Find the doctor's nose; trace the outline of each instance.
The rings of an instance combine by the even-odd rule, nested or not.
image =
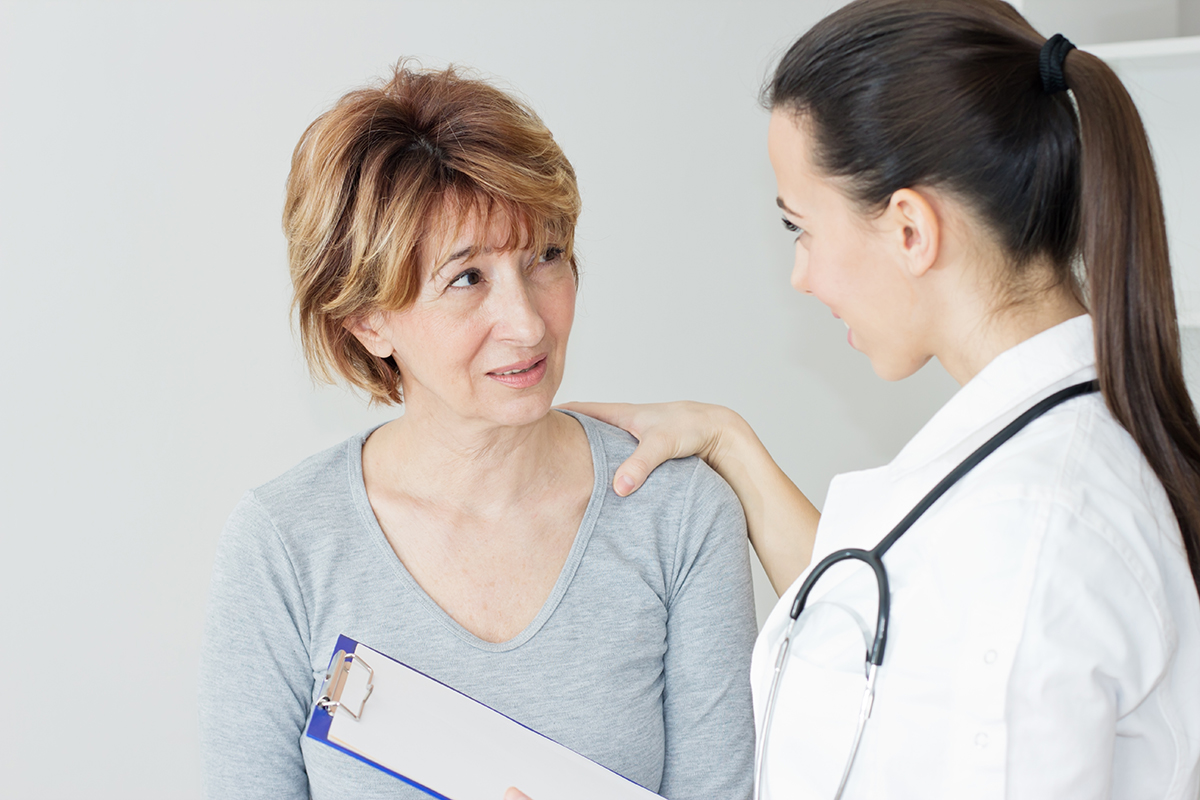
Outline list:
[[[807,252],[797,245],[795,254],[793,267],[790,278],[791,286],[797,291],[807,294],[812,294],[811,290],[808,285],[808,270],[807,268],[808,256]]]

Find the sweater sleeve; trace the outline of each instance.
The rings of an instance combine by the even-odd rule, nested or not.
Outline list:
[[[308,715],[314,678],[307,649],[308,624],[301,591],[287,551],[266,511],[249,492],[230,516],[219,543],[212,578],[201,657],[199,691],[200,728],[206,796],[225,800],[261,798],[306,800],[310,791],[299,744]]]
[[[754,746],[754,732],[748,667],[756,631],[745,522],[741,507],[730,486],[699,460],[687,492],[668,600],[667,649],[664,658],[665,686],[664,691],[665,763],[660,793],[672,800],[693,798],[737,800],[751,795]]]

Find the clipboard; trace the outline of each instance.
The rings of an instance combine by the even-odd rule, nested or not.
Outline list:
[[[508,786],[515,786],[535,800],[663,800],[657,794],[446,685],[344,635],[340,635],[305,735],[358,759],[441,800],[501,800]]]

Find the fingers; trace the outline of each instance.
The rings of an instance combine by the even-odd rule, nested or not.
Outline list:
[[[619,497],[627,496],[640,488],[653,470],[669,459],[699,455],[716,468],[711,459],[721,438],[723,412],[728,416],[728,408],[685,401],[661,404],[596,403],[570,402],[557,407],[598,419],[626,430],[640,442],[632,455],[616,470],[612,486]]]
[[[640,488],[653,469],[673,455],[663,455],[667,450],[661,440],[652,436],[649,442],[642,441],[631,456],[617,470],[614,476],[613,487],[618,496],[625,497]],[[576,412],[625,429],[641,440],[641,435],[635,419],[639,406],[624,403],[567,402],[556,407]],[[643,412],[651,406],[640,406]]]
[[[515,787],[509,787],[506,791],[503,800],[532,800],[530,798]]]

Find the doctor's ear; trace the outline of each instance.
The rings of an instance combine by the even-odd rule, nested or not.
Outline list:
[[[941,219],[934,202],[923,193],[906,187],[894,192],[884,213],[892,224],[902,259],[909,274],[915,277],[922,277],[937,261],[941,243]]]
[[[386,358],[393,355],[394,349],[391,343],[383,334],[383,317],[377,312],[364,316],[350,318],[342,322],[343,327],[353,335],[363,346],[368,352],[380,358]]]

